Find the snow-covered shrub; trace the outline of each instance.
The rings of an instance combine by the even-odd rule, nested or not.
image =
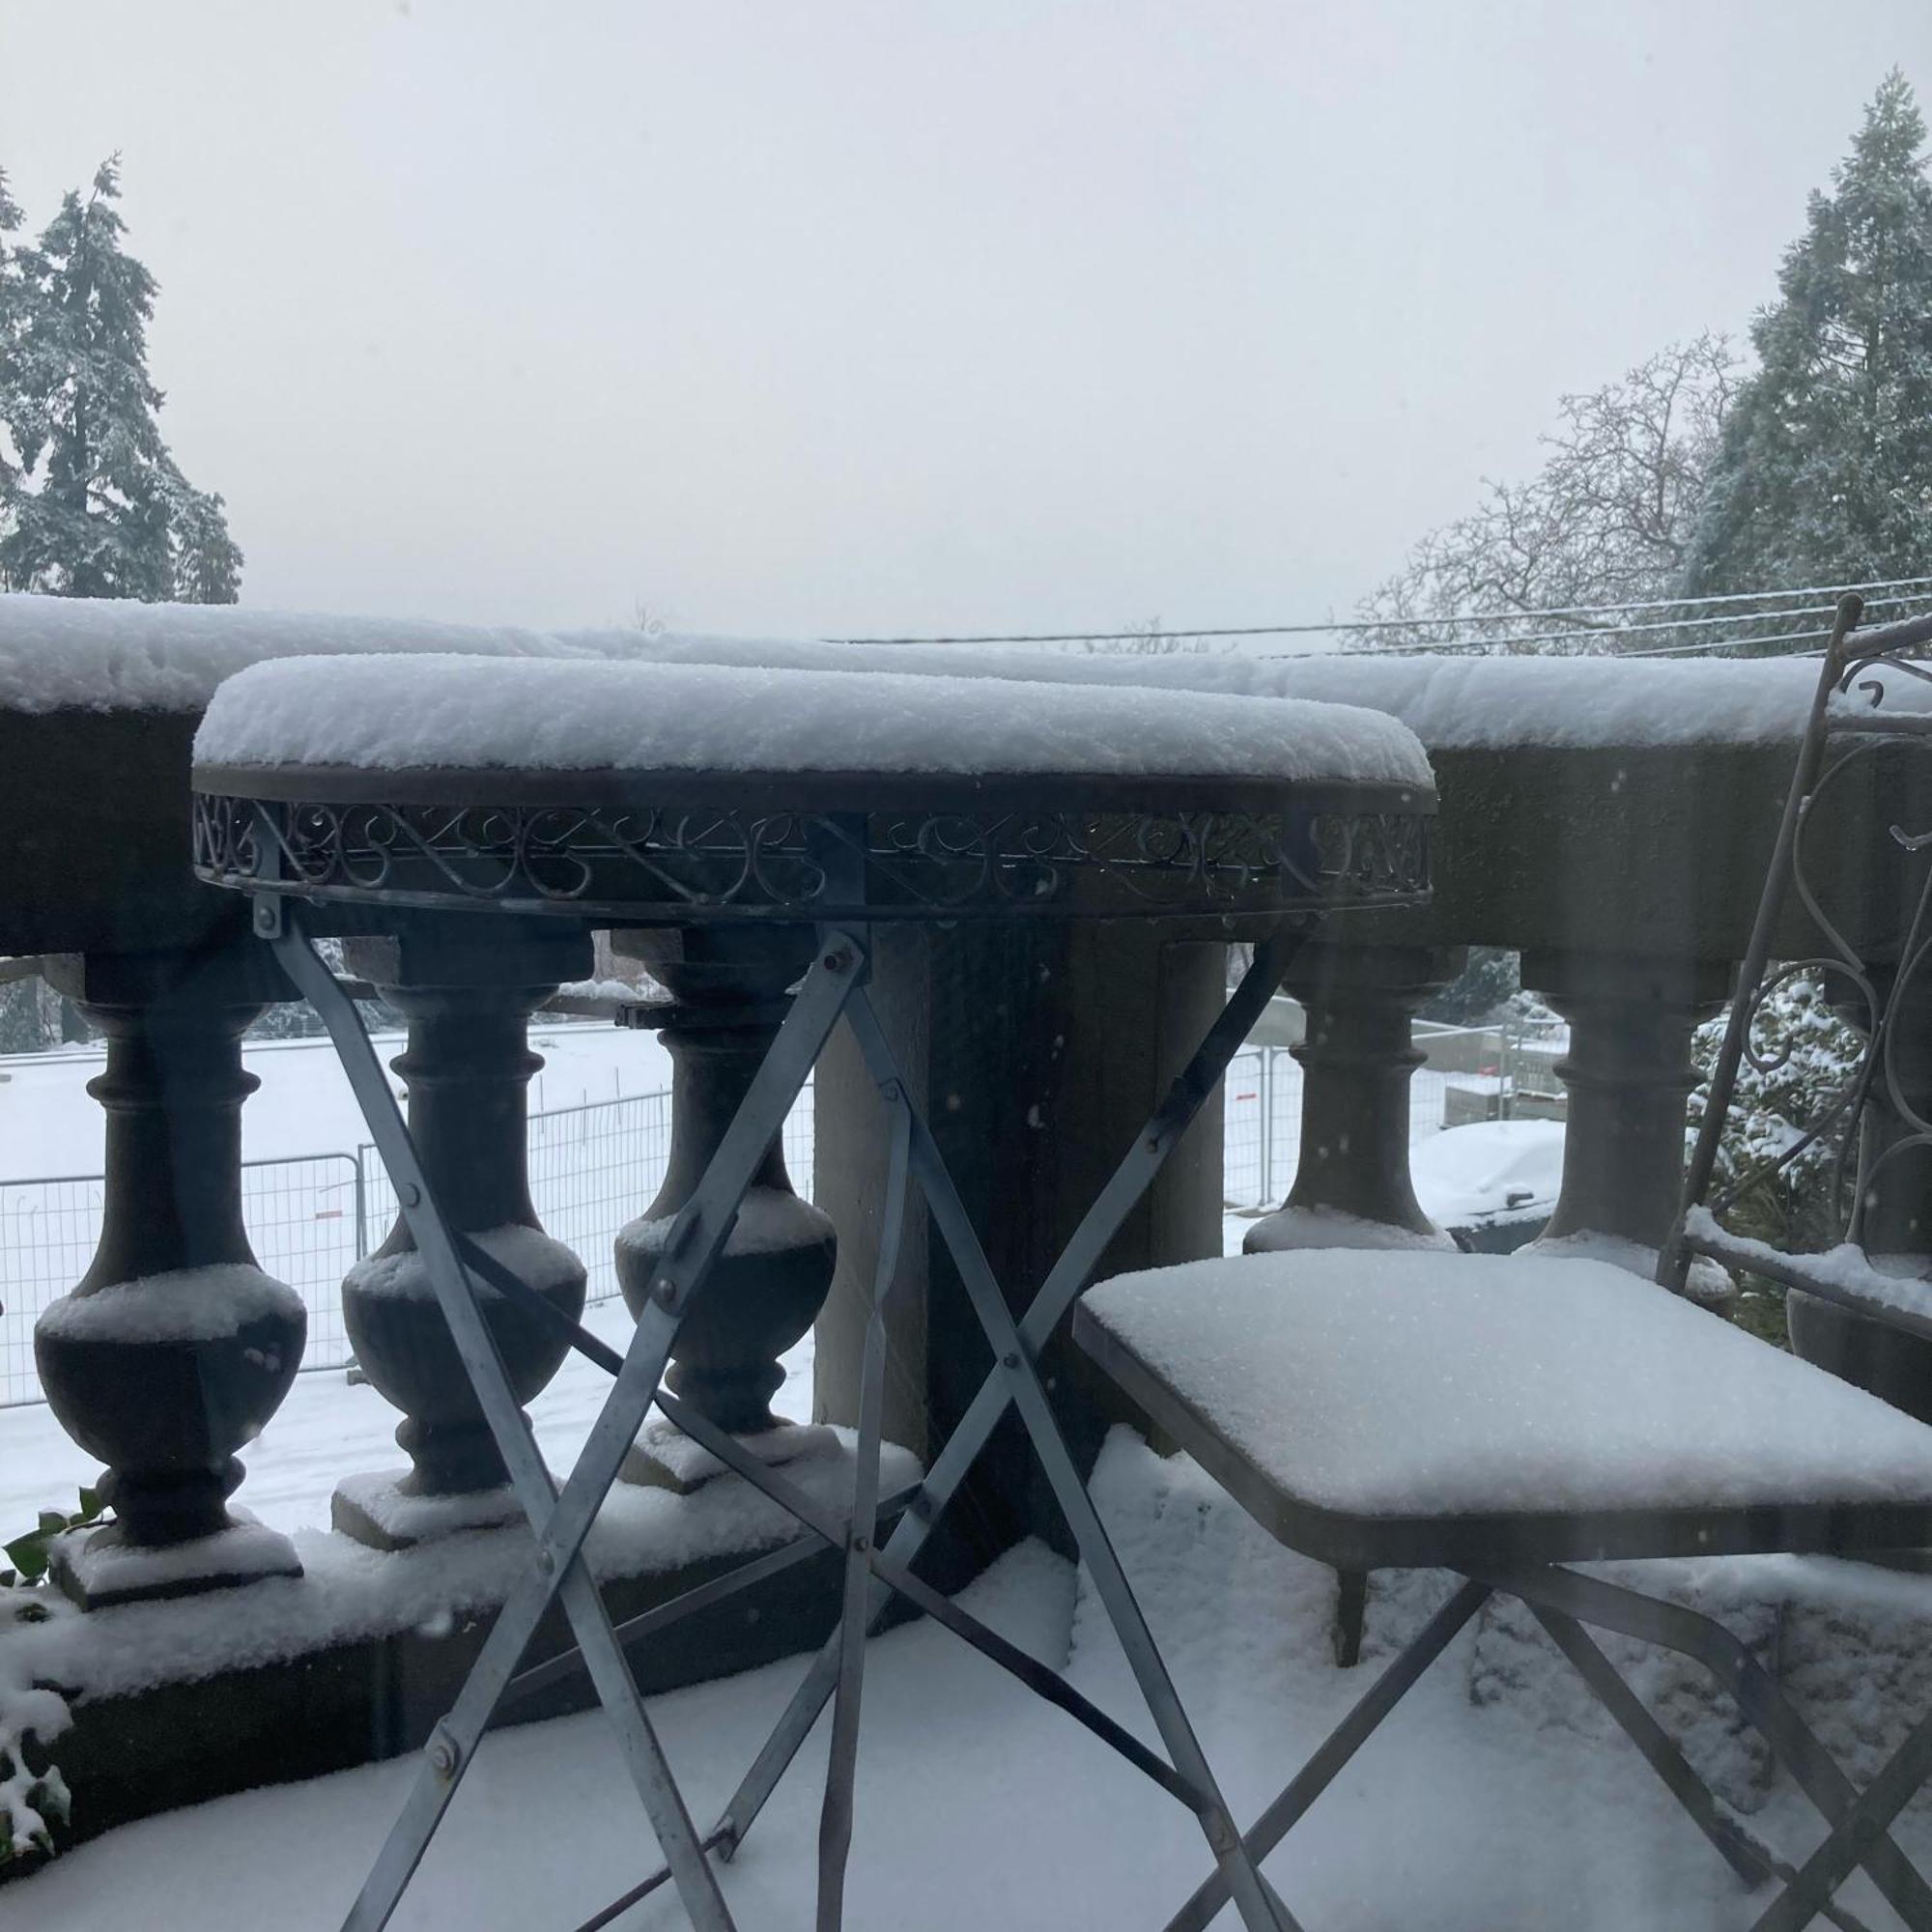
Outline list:
[[[1842,1238],[1839,1204],[1833,1199],[1833,1176],[1842,1140],[1836,1131],[1811,1142],[1780,1167],[1776,1164],[1824,1122],[1855,1074],[1862,1049],[1861,1036],[1832,1009],[1815,978],[1796,973],[1776,984],[1756,1013],[1749,1051],[1743,1060],[1719,1149],[1714,1184],[1719,1193],[1743,1185],[1724,1220],[1730,1230],[1790,1252],[1823,1251]],[[1711,1078],[1723,1041],[1726,1020],[1722,1014],[1695,1030],[1691,1055],[1699,1078],[1688,1108],[1687,1148],[1693,1143],[1703,1121]],[[1739,1318],[1747,1327],[1784,1343],[1783,1289],[1753,1279],[1747,1282]]]
[[[7,1667],[4,1640],[7,1628],[17,1621],[40,1621],[46,1615],[45,1607],[35,1601],[41,1593],[27,1586],[0,1586],[0,1867],[29,1855],[53,1856],[52,1826],[66,1823],[71,1813],[71,1797],[63,1776],[46,1754],[46,1748],[71,1722],[67,1702],[54,1690],[39,1687]]]
[[[1504,949],[1471,947],[1462,975],[1435,994],[1419,1010],[1422,1018],[1452,1025],[1466,1025],[1486,1021],[1506,1010],[1520,989],[1518,954]]]

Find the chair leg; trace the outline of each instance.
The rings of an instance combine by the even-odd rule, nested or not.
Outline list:
[[[1830,1897],[1856,1865],[1861,1864],[1899,1812],[1932,1776],[1932,1717],[1926,1718],[1918,1727],[1794,1877],[1788,1889],[1756,1922],[1751,1932],[1801,1932],[1816,1915],[1831,1915]],[[1926,1932],[1927,1919],[1904,1913],[1913,1932]]]
[[[1814,1880],[1794,1869],[1735,1818],[1690,1767],[1684,1753],[1579,1623],[1556,1612],[1532,1606],[1533,1614],[1673,1795],[1747,1888],[1777,1879],[1790,1889],[1772,1910],[1796,1911],[1801,1904],[1811,1904],[1802,1918],[1758,1920],[1760,1927],[1770,1922],[1792,1932],[1817,1913],[1844,1932],[1868,1932],[1862,1921],[1830,1900],[1829,1893],[1858,1861],[1848,1848],[1833,1877],[1821,1871]],[[1818,1864],[1830,1845],[1849,1833],[1850,1820],[1810,1861]],[[1869,1791],[1855,1809],[1861,1810],[1873,1794]]]
[[[1742,1833],[1668,1734],[1579,1623],[1570,1616],[1531,1605],[1531,1612],[1661,1779],[1747,1886],[1754,1886],[1775,1875],[1773,1862]]]
[[[1517,1575],[1497,1574],[1487,1578],[1495,1589],[1519,1597],[1533,1609],[1547,1609],[1671,1649],[1702,1664],[1726,1691],[1832,1827],[1827,1845],[1834,1845],[1850,1820],[1860,1821],[1854,1862],[1862,1866],[1900,1918],[1917,1932],[1932,1932],[1932,1889],[1889,1833],[1889,1818],[1911,1794],[1907,1792],[1889,1813],[1868,1827],[1856,1788],[1769,1675],[1737,1637],[1713,1618],[1555,1565]]]
[[[1342,1772],[1352,1757],[1492,1594],[1487,1584],[1467,1580],[1371,1687],[1244,1835],[1243,1844],[1256,1863],[1264,1859]],[[1208,1878],[1168,1922],[1164,1932],[1205,1932],[1230,1895],[1226,1879],[1219,1870]]]
[[[1351,1668],[1359,1662],[1365,1631],[1368,1575],[1363,1571],[1338,1570],[1336,1574],[1338,1588],[1337,1607],[1332,1635],[1336,1664],[1342,1668]]]

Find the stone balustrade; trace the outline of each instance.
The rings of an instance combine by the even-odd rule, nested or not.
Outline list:
[[[190,876],[187,771],[196,706],[10,705],[0,677],[0,804],[15,836],[0,857],[0,953],[35,954],[108,1037],[105,1225],[93,1267],[42,1324],[41,1368],[61,1424],[106,1465],[117,1522],[63,1556],[57,1579],[83,1605],[288,1577],[301,1567],[279,1538],[258,1537],[246,1558],[200,1569],[181,1551],[228,1531],[238,1452],[270,1416],[300,1358],[300,1311],[256,1266],[240,1215],[241,1029],[266,1004],[288,996],[244,927],[242,903]],[[1640,1268],[1668,1228],[1682,1168],[1690,1029],[1722,1003],[1748,930],[1791,763],[1804,689],[1788,679],[1790,730],[1741,742],[1478,743],[1418,724],[1438,772],[1435,902],[1425,912],[1333,918],[1299,957],[1287,983],[1308,1009],[1301,1167],[1281,1212],[1257,1225],[1250,1245],[1438,1239],[1407,1178],[1409,1016],[1474,944],[1520,951],[1525,980],[1570,1022],[1569,1125],[1561,1197],[1545,1238],[1597,1243]],[[882,934],[872,967],[876,1003],[1002,1278],[1023,1299],[1214,1011],[1226,983],[1226,946],[1151,928],[1069,925]],[[587,970],[589,934],[426,916],[387,932],[343,917],[347,963],[406,1016],[410,1122],[454,1223],[571,1317],[582,1308],[582,1262],[538,1228],[524,1160],[528,1016],[553,988]],[[785,1211],[781,1234],[729,1252],[671,1375],[690,1401],[729,1429],[766,1432],[778,1355],[817,1318],[817,1418],[852,1422],[887,1125],[850,1040],[837,1038],[819,1068],[815,1213],[797,1201],[776,1146],[757,1183]],[[502,1473],[400,1225],[345,1285],[344,1313],[367,1378],[397,1409],[408,1473],[343,1470],[335,1529],[400,1561],[441,1534],[505,1520]],[[642,1293],[650,1234],[676,1212],[780,1017],[801,955],[778,933],[732,952],[674,929],[616,936],[673,994],[660,1019],[676,1066],[672,1167],[655,1200],[640,1198],[617,1258],[627,1295]],[[1882,754],[1811,833],[1827,906],[1877,969],[1896,958],[1911,860],[1878,835],[1894,820],[1932,825],[1932,791],[1914,759]],[[945,1438],[986,1366],[945,1256],[915,1211],[892,1319],[887,1435],[919,1456]],[[1107,1254],[1106,1270],[1217,1252],[1222,1229],[1220,1113],[1210,1105]],[[1018,1440],[999,1438],[963,1497],[944,1560],[962,1573],[1023,1534],[1060,1531]],[[1896,1397],[1932,1391],[1932,1377],[1836,1316],[1796,1316],[1798,1341]],[[1870,1221],[1896,1249],[1932,1255],[1923,1161],[1880,1170]],[[563,1358],[557,1337],[501,1302],[490,1325],[520,1399],[532,1399]],[[1070,1356],[1050,1349],[1044,1365],[1077,1449],[1096,1446],[1111,1401]],[[810,1640],[813,1611],[789,1584],[795,1636],[693,1654],[692,1674]],[[356,1710],[361,1756],[409,1747],[412,1719]],[[676,1458],[659,1458],[652,1510],[689,1505]],[[1904,1053],[1932,1068],[1932,1014],[1913,1013]],[[137,1311],[115,1331],[87,1316],[110,1304]],[[1347,666],[1326,666],[1321,696],[1346,696]],[[1794,908],[1781,945],[1811,950]]]
[[[391,1065],[407,1085],[409,1122],[424,1170],[455,1231],[468,1235],[572,1321],[584,1310],[583,1262],[539,1226],[526,1172],[526,1088],[543,1062],[526,1044],[529,1013],[560,984],[585,976],[592,951],[588,934],[531,922],[495,921],[485,943],[460,920],[426,913],[392,937],[350,939],[344,946],[344,966],[372,984],[409,1025],[407,1048]],[[343,1324],[368,1382],[406,1416],[396,1434],[412,1465],[399,1480],[347,1478],[332,1499],[334,1527],[379,1548],[395,1548],[452,1526],[471,1527],[519,1516],[505,1466],[475,1398],[403,1216],[384,1241],[347,1275],[342,1290]],[[499,1293],[485,1290],[485,1321],[518,1400],[528,1402],[549,1382],[568,1351],[566,1338]]]

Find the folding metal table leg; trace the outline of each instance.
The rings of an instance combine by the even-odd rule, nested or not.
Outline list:
[[[869,1553],[870,1568],[883,1585],[1078,1721],[1183,1804],[1198,1812],[1207,1807],[1208,1799],[1154,1751],[1048,1668],[875,1548]],[[776,1470],[748,1454],[735,1439],[667,1395],[661,1399],[667,1414],[702,1447],[790,1514],[827,1547],[850,1548],[845,1520],[836,1520]],[[917,1487],[883,1502],[880,1514],[892,1514],[911,1502]]]
[[[809,1533],[693,1587],[616,1625],[613,1632],[627,1650],[657,1633],[787,1572],[822,1552],[823,1542]],[[573,1644],[516,1673],[499,1703],[498,1712],[573,1674],[582,1667],[582,1653]],[[881,1499],[877,1511],[880,1518],[895,1516],[918,1492],[915,1484]]]
[[[1229,1882],[1230,1891],[1250,1932],[1293,1932],[1293,1920],[1264,1891],[1259,1872],[1247,1854],[1116,1553],[1066,1445],[1033,1362],[930,1132],[912,1110],[911,1169],[959,1273],[970,1302],[998,1358],[1027,1432],[1177,1770],[1206,1796],[1208,1805],[1199,1816],[1206,1836]],[[849,1002],[845,1015],[873,1077],[883,1085],[898,1076],[890,1046],[863,987]]]
[[[887,1344],[885,1310],[899,1258],[908,1194],[912,1115],[899,1081],[882,1083],[882,1094],[895,1112],[888,1179],[863,1358],[854,1492],[843,1568],[837,1693],[820,1826],[816,1932],[838,1932],[842,1920],[844,1881],[852,1830],[857,1753],[871,1577],[870,1555],[877,1502]]]
[[[1050,1270],[1019,1326],[1022,1343],[1037,1350],[1059,1325],[1110,1242],[1151,1182],[1265,1009],[1303,936],[1297,931],[1283,931],[1261,945],[1234,994],[1143,1131],[1137,1135]],[[720,1818],[727,1834],[721,1857],[731,1857],[802,1745],[836,1686],[839,1640],[836,1634],[818,1653],[787,1707]],[[900,1566],[911,1566],[1012,1400],[1004,1377],[990,1374],[926,1474],[920,1503],[897,1524],[883,1553]],[[881,1584],[871,1591],[869,1615],[874,1622],[892,1594]]]
[[[395,1182],[398,1198],[458,1350],[533,1531],[554,1515],[557,1493],[516,1403],[492,1337],[476,1306],[448,1228],[354,1006],[301,934],[294,910],[281,907],[270,939],[280,962],[324,1018],[375,1141]],[[637,1787],[695,1924],[711,1932],[729,1932],[731,1921],[588,1572],[580,1561],[581,1533],[558,1548],[540,1542],[536,1567],[552,1578],[527,1620],[532,1630],[552,1593],[560,1597]],[[432,1741],[427,1763],[345,1924],[380,1928],[391,1915],[474,1750],[509,1672],[483,1672],[480,1666]],[[496,1633],[504,1653],[517,1624],[506,1606]],[[506,1661],[513,1667],[529,1632]]]
[[[433,1736],[428,1762],[346,1923],[374,1932],[387,1921],[552,1597],[560,1598],[688,1911],[701,1932],[729,1932],[730,1919],[581,1553],[582,1540],[656,1393],[683,1308],[723,1247],[743,1194],[848,997],[864,956],[855,946],[831,950],[813,969],[692,1201],[671,1232],[654,1293],[579,1465],[559,1496],[512,1395],[449,1234],[354,1007],[273,896],[263,900],[279,915],[260,923],[294,980],[323,1014],[386,1164],[433,1286],[537,1539],[531,1573],[511,1592],[454,1708]]]

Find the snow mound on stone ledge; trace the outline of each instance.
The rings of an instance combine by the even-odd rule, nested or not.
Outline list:
[[[192,712],[206,705],[220,681],[260,661],[316,655],[435,653],[557,661],[620,661],[924,675],[1293,698],[1365,706],[1400,718],[1432,749],[1795,743],[1816,680],[1816,660],[1685,662],[1602,657],[1454,657],[1365,651],[1271,659],[1239,653],[1077,654],[1035,648],[902,645],[642,633],[621,629],[551,630],[199,606],[160,605],[0,594],[0,709],[36,714],[60,709]],[[1889,709],[1925,709],[1932,690],[1907,675],[1879,673]]]

